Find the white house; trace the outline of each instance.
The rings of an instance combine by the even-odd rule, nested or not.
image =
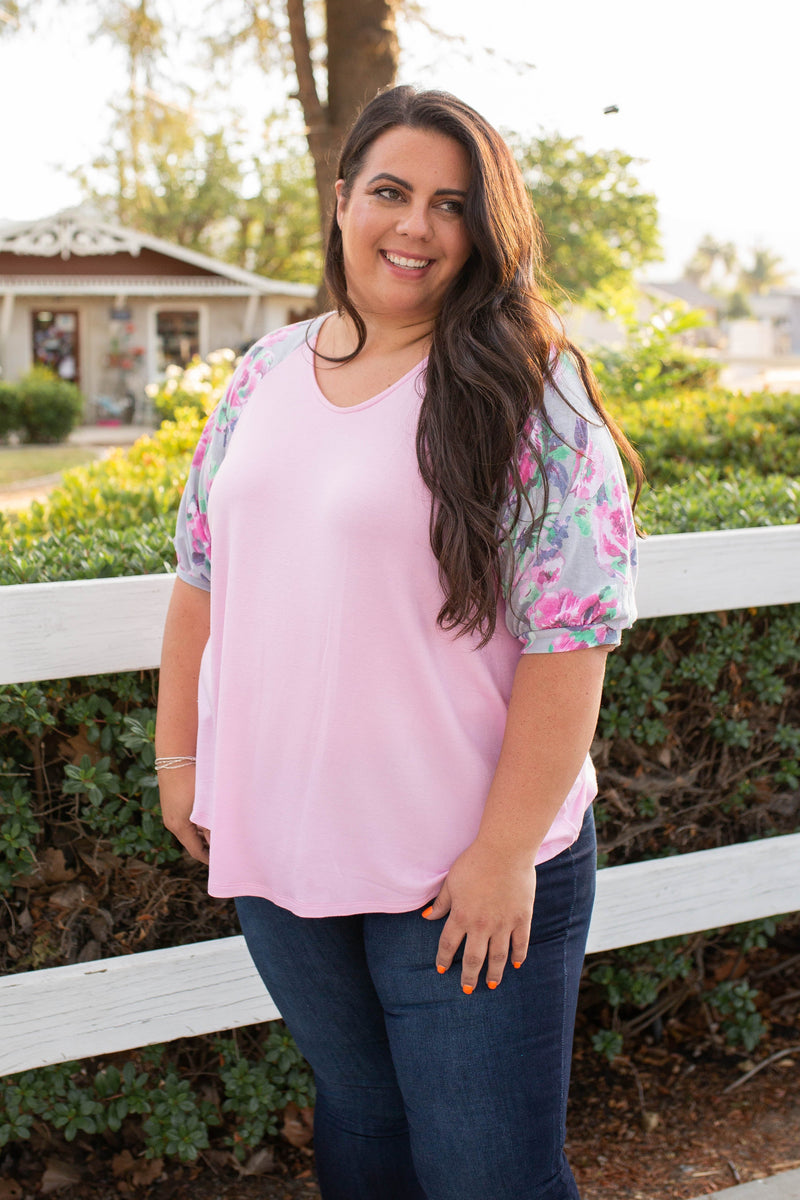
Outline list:
[[[243,348],[267,331],[313,312],[315,287],[271,280],[146,234],[108,222],[92,209],[76,207],[39,220],[0,224],[0,376],[14,380],[39,361],[77,383],[87,397],[87,419],[117,408],[138,419],[145,415],[145,384],[158,378],[169,364],[185,365],[192,356],[224,347]]]

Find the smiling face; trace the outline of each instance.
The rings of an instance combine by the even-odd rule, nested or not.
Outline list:
[[[362,315],[397,318],[404,322],[434,322],[446,292],[468,259],[473,245],[462,214],[471,176],[467,150],[451,138],[430,130],[397,126],[380,135],[369,148],[349,193],[343,180],[337,181],[337,218],[341,231],[348,296]]]

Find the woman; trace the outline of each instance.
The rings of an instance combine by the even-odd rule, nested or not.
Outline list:
[[[578,1196],[562,1147],[576,996],[594,890],[593,771],[588,755],[599,707],[606,654],[633,619],[634,529],[616,442],[640,472],[633,453],[605,415],[586,362],[559,331],[533,280],[539,249],[528,198],[507,146],[482,117],[450,95],[401,87],[379,94],[358,118],[344,145],[325,265],[335,312],[265,337],[248,353],[201,439],[183,501],[176,542],[180,564],[165,634],[157,737],[164,821],[196,859],[210,861],[210,894],[233,897],[253,959],[316,1076],[315,1144],[321,1191],[326,1200],[436,1200]]]

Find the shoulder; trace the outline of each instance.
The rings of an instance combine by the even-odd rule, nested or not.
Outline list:
[[[236,418],[261,380],[276,366],[309,340],[314,334],[323,318],[316,317],[271,331],[262,337],[249,348],[236,368],[220,409],[220,423],[227,423]]]
[[[561,443],[584,454],[606,429],[604,419],[594,406],[573,360],[564,352],[552,365],[550,378],[546,381],[541,409],[532,419],[532,431],[540,440],[542,449]]]
[[[243,410],[260,383],[272,370],[313,337],[324,317],[316,317],[277,329],[266,334],[249,348],[236,367],[224,396],[210,418],[211,434],[225,448]]]

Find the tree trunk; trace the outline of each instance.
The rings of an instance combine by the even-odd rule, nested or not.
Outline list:
[[[323,234],[327,231],[333,204],[338,154],[342,138],[363,105],[381,89],[395,82],[399,52],[395,15],[402,0],[326,0],[327,42],[327,106],[320,102],[313,74],[303,0],[287,0],[291,39],[298,81],[298,93],[305,117],[309,147],[313,158]]]

